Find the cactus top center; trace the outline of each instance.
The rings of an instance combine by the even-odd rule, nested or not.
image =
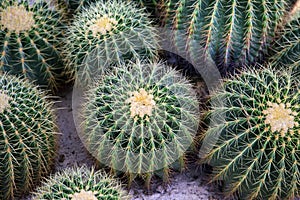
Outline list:
[[[142,88],[140,88],[139,91],[131,92],[130,93],[130,98],[127,99],[126,102],[131,104],[130,111],[131,112],[130,116],[133,118],[137,116],[144,118],[145,115],[151,116],[152,114],[152,110],[156,103],[155,102],[153,99],[154,98],[152,94],[150,94]]]
[[[97,200],[97,197],[96,197],[94,192],[90,191],[81,190],[79,193],[75,193],[71,195],[70,196],[72,200]]]
[[[13,5],[15,6],[10,6],[1,12],[1,21],[2,29],[6,29],[6,28],[10,31],[14,31],[17,33],[30,30],[35,23],[34,17],[34,13],[30,11],[27,11],[25,7],[22,5]]]
[[[265,120],[265,124],[266,124],[270,125],[272,133],[279,132],[283,135],[284,135],[291,129],[299,125],[296,121],[295,123],[295,117],[297,114],[297,112],[293,112],[290,107],[291,105],[287,103],[288,104],[280,103],[275,103],[267,102],[268,108],[262,112],[266,116]]]
[[[2,113],[5,109],[10,107],[9,100],[11,100],[11,97],[6,94],[2,91],[0,91],[0,113]]]
[[[104,35],[111,31],[118,22],[113,18],[110,18],[106,15],[103,16],[97,19],[90,25],[89,29],[93,32],[93,36],[96,36],[98,34]]]

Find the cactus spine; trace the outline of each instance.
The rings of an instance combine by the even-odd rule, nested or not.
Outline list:
[[[0,199],[18,199],[23,194],[27,192],[40,181],[41,177],[47,173],[52,167],[55,150],[55,136],[56,126],[54,123],[54,117],[52,109],[52,104],[47,102],[46,97],[31,84],[26,81],[4,74],[0,76],[0,152],[0,158],[1,162],[0,169]]]
[[[298,0],[292,9],[285,25],[283,29],[280,33],[280,37],[276,40],[275,45],[272,46],[272,52],[271,50],[272,55],[270,59],[270,61],[274,67],[279,68],[277,67],[282,67],[290,69],[295,72],[299,74],[300,68],[300,29],[299,31],[300,23],[300,1],[299,2]]]
[[[207,137],[211,144],[204,144],[212,147],[212,150],[205,156],[204,161],[208,161],[214,168],[214,180],[223,180],[225,185],[225,190],[230,195],[238,192],[240,199],[293,199],[299,195],[299,177],[300,173],[299,169],[300,127],[300,108],[299,103],[300,99],[299,82],[294,76],[284,70],[280,72],[267,67],[261,70],[247,70],[240,75],[224,81],[223,88],[218,90],[212,97],[212,101],[222,102],[212,108],[209,114],[211,121],[208,131],[203,135]]]
[[[67,0],[70,10],[71,10],[76,13],[76,12],[80,11],[83,7],[87,6],[92,3],[97,2],[97,0]],[[158,3],[158,1],[156,0],[127,0],[127,2],[134,2],[143,7],[147,8],[147,10],[152,11],[154,11],[155,10]],[[126,0],[124,0],[125,3]]]

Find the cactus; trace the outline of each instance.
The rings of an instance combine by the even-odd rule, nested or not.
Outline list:
[[[68,168],[62,171],[57,173],[45,181],[42,186],[38,188],[34,195],[33,200],[51,200],[55,199],[74,200],[95,200],[99,199],[108,200],[125,200],[130,198],[126,191],[122,189],[121,184],[117,181],[110,177],[103,171],[95,171],[94,168],[90,169],[85,166],[78,168]]]
[[[154,58],[156,54],[156,49],[158,45],[155,29],[151,26],[151,22],[147,17],[148,15],[144,13],[142,9],[137,8],[136,4],[131,2],[123,2],[118,0],[114,0],[106,2],[100,0],[88,7],[84,7],[81,13],[76,15],[74,21],[69,28],[67,42],[65,49],[66,57],[68,64],[66,69],[72,77],[79,69],[82,70],[82,74],[86,74],[86,80],[89,80],[89,76],[95,74],[94,70],[90,69],[92,64],[93,65],[104,67],[113,63],[120,63],[127,59],[134,59],[147,57]]]
[[[129,183],[138,176],[144,179],[147,186],[149,186],[152,175],[162,175],[164,180],[167,181],[170,168],[176,165],[176,169],[182,170],[185,164],[184,162],[185,152],[193,142],[193,137],[197,132],[199,113],[199,105],[194,91],[191,84],[177,72],[169,67],[162,63],[141,62],[139,61],[135,63],[131,62],[127,65],[123,64],[114,70],[103,75],[89,91],[86,96],[86,103],[83,107],[84,119],[83,121],[81,137],[88,150],[103,164],[110,167],[114,173],[125,172],[128,176]]]
[[[64,27],[61,21],[61,17],[59,13],[53,9],[50,8],[50,4],[45,2],[36,2],[29,5],[27,0],[12,0],[10,1],[0,0],[1,17],[0,24],[1,28],[0,33],[0,47],[1,51],[0,66],[0,70],[12,74],[22,76],[41,85],[46,86],[54,91],[57,89],[59,80],[64,68],[61,61],[58,48],[61,41],[60,37]]]
[[[9,199],[18,199],[23,194],[31,190],[52,167],[56,144],[56,126],[54,122],[54,117],[52,109],[52,104],[46,101],[46,96],[30,83],[15,77],[5,74],[0,75],[0,158],[1,162],[0,167],[0,199],[4,200]]]
[[[291,11],[286,23],[283,29],[280,33],[280,37],[275,41],[275,45],[272,46],[271,55],[270,61],[273,66],[277,68],[280,67],[288,68],[292,70],[297,73],[299,73],[300,71],[300,28],[299,30],[300,24],[300,1],[298,1],[294,6]]]
[[[230,1],[224,0],[215,0],[211,1],[205,0],[166,0],[161,2],[162,12],[162,19],[164,26],[172,28],[174,32],[173,36],[176,46],[183,51],[185,50],[190,53],[197,52],[200,48],[204,50],[204,56],[213,59],[221,72],[225,74],[239,68],[261,61],[275,35],[275,33],[280,26],[287,9],[287,5],[286,0],[262,0],[264,1],[254,0],[245,1],[239,0],[234,0]],[[203,55],[193,55],[198,57]]]
[[[208,116],[211,120],[209,128],[204,136],[207,143],[203,143],[206,149],[212,148],[203,158],[203,162],[207,162],[213,166],[214,176],[213,180],[224,180],[226,194],[230,195],[238,193],[240,199],[293,199],[299,195],[299,170],[300,164],[299,159],[300,153],[300,107],[299,103],[300,99],[299,81],[290,72],[284,71],[276,71],[268,66],[264,69],[256,70],[246,70],[240,75],[231,78],[223,82],[223,87],[216,91],[212,96],[211,102],[214,104]]]

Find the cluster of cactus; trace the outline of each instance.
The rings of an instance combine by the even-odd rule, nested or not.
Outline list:
[[[34,0],[0,0],[0,169],[0,199],[17,199],[31,190],[52,169],[56,147],[56,128],[52,105],[45,94],[37,89],[33,82],[56,92],[66,75],[87,89],[84,98],[85,102],[79,109],[81,122],[78,131],[84,144],[97,160],[110,168],[116,174],[126,174],[130,183],[137,177],[143,178],[149,188],[152,175],[162,175],[164,181],[168,181],[170,169],[184,169],[186,153],[193,146],[199,123],[199,101],[191,83],[179,72],[157,60],[160,40],[158,31],[154,28],[150,13],[160,12],[161,24],[167,28],[178,52],[188,55],[192,62],[199,58],[212,59],[223,74],[251,66],[222,81],[221,87],[211,95],[211,107],[207,117],[209,121],[208,128],[202,138],[201,161],[213,165],[213,180],[223,180],[227,195],[236,195],[242,199],[291,199],[299,196],[300,140],[300,85],[298,80],[300,68],[300,0],[206,0]],[[129,199],[129,195],[122,188],[120,183],[102,171],[96,171],[84,166],[80,168],[69,168],[50,177],[34,194],[34,199]],[[265,61],[269,61],[265,66],[255,65]]]
[[[289,15],[286,20],[286,23],[284,27],[281,31],[280,34],[280,38],[276,40],[276,42],[274,46],[272,46],[272,55],[270,59],[270,61],[274,67],[279,68],[281,67],[290,69],[296,73],[299,73],[300,69],[300,28],[299,30],[300,24],[300,2],[299,0],[292,9]]]
[[[78,200],[95,200],[99,199],[108,200],[123,200],[130,199],[130,197],[124,189],[123,191],[121,184],[116,180],[109,176],[103,171],[95,171],[95,168],[90,169],[85,166],[78,168],[67,168],[61,172],[57,172],[56,174],[45,181],[42,186],[38,188],[33,197],[33,200],[47,200],[60,199],[71,200],[69,199]]]
[[[292,199],[299,196],[300,138],[300,97],[299,82],[295,76],[285,70],[277,71],[267,67],[259,70],[246,70],[240,75],[236,76],[224,81],[222,88],[214,93],[211,100],[213,107],[208,115],[211,119],[210,125],[208,130],[205,134],[206,139],[205,148],[211,149],[204,159],[214,167],[214,180],[223,180],[225,185],[225,189],[228,195],[234,194],[237,192],[241,199]]]
[[[194,137],[197,131],[199,114],[199,107],[195,92],[189,82],[176,71],[162,63],[142,62],[123,64],[102,76],[88,92],[86,96],[86,103],[83,107],[84,119],[81,136],[88,150],[102,163],[112,168],[113,172],[125,172],[129,177],[129,184],[135,177],[139,176],[145,179],[146,186],[149,186],[150,181],[153,174],[163,174],[163,179],[167,182],[170,169],[173,163],[177,163],[179,171],[185,167],[184,158],[186,150],[192,145]]]
[[[20,196],[30,191],[34,185],[38,183],[43,176],[50,171],[53,163],[55,149],[56,145],[56,126],[54,122],[54,117],[51,103],[47,102],[46,96],[30,83],[15,77],[4,74],[0,76],[0,158],[1,162],[0,167],[0,199],[19,199]]]
[[[89,80],[91,75],[114,63],[121,63],[128,59],[151,58],[155,57],[158,45],[158,42],[155,30],[143,9],[138,8],[136,4],[132,2],[123,2],[119,0],[114,0],[105,2],[101,0],[87,7],[83,7],[82,12],[76,15],[74,21],[68,29],[65,50],[67,65],[66,69],[72,78],[80,69],[80,75],[85,74],[86,80]]]
[[[200,49],[204,50],[203,55],[195,55],[213,59],[221,72],[224,73],[235,71],[236,68],[240,68],[246,65],[250,65],[256,62],[261,62],[276,33],[282,22],[283,18],[287,11],[287,0],[269,0],[265,1],[253,0],[246,1],[238,0],[229,1],[225,0],[166,0],[161,3],[163,24],[168,28],[172,28],[173,32],[173,38],[176,46],[182,51],[186,51],[192,54]]]
[[[58,50],[62,41],[61,36],[64,27],[60,13],[51,8],[50,4],[43,1],[30,4],[27,0],[10,0],[12,1],[0,0],[1,17],[0,24],[1,28],[0,33],[0,45],[1,49],[0,66],[0,70],[12,74],[21,76],[37,83],[37,84],[45,86],[49,89],[53,90],[57,89],[59,80],[60,79],[64,69],[63,65],[61,61],[61,56]]]

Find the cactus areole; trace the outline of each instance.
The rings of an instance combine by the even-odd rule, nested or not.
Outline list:
[[[112,30],[118,22],[113,18],[109,18],[107,15],[103,15],[105,16],[99,18],[92,23],[89,28],[93,33],[94,38],[98,34],[104,35],[112,31]]]
[[[152,110],[155,105],[155,101],[153,99],[153,95],[144,90],[146,89],[140,88],[139,91],[131,92],[130,94],[131,96],[126,102],[131,104],[130,110],[131,114],[130,117],[134,118],[137,116],[141,117],[139,118],[144,118],[145,115],[147,115],[147,117],[152,115]]]
[[[290,108],[291,104],[277,103],[273,103],[269,102],[266,104],[270,107],[263,111],[264,112],[262,113],[266,115],[265,124],[269,124],[273,133],[277,132],[277,131],[281,133],[282,137],[284,137],[289,131],[291,129],[298,126],[299,125],[295,120],[295,116],[297,116],[297,112],[293,112]]]
[[[14,6],[10,6],[8,7],[4,10],[2,10],[1,15],[1,24],[3,29],[7,29],[6,28],[10,31],[13,31],[17,33],[17,34],[23,31],[27,31],[31,29],[34,26],[35,22],[34,17],[34,13],[30,11],[27,11],[23,5],[18,5],[20,6],[15,5]]]

